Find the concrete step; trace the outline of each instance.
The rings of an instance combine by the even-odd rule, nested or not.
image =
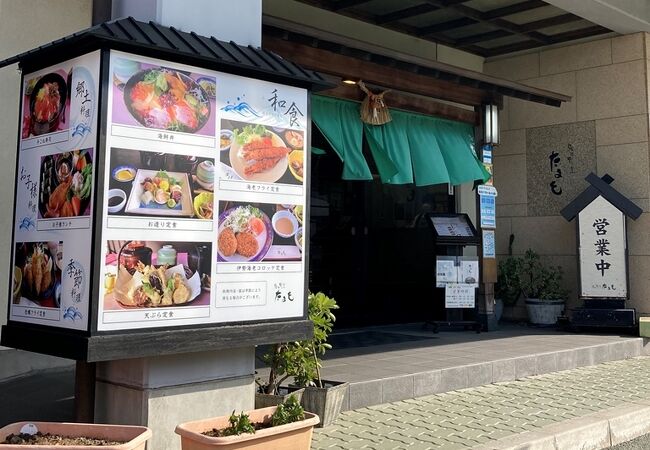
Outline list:
[[[428,395],[501,382],[517,380],[526,377],[582,367],[644,355],[644,339],[632,337],[626,338],[622,337],[615,341],[591,345],[576,345],[571,348],[545,351],[541,348],[526,355],[502,358],[487,351],[483,357],[467,363],[451,361],[432,361],[428,370],[426,362],[419,366],[405,364],[409,357],[401,357],[404,363],[400,365],[400,357],[396,357],[392,366],[385,363],[392,360],[371,361],[367,360],[368,370],[355,376],[344,374],[337,377],[335,361],[328,361],[323,373],[326,379],[349,382],[348,392],[344,400],[343,411]],[[407,373],[390,374],[390,367],[408,369]]]

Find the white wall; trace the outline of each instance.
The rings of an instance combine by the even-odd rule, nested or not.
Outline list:
[[[4,59],[91,26],[91,12],[92,0],[0,0],[0,60]],[[2,142],[0,164],[0,231],[0,293],[0,324],[6,323],[7,301],[7,293],[9,284],[11,233],[13,210],[13,194],[15,175],[15,157],[17,149],[18,115],[20,84],[20,76],[16,65],[0,69],[0,142]],[[8,361],[0,356],[0,365],[7,369]]]

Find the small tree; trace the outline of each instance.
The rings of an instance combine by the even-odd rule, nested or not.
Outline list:
[[[270,369],[267,381],[263,382],[260,378],[255,379],[261,393],[276,395],[278,394],[278,389],[288,378],[292,377],[296,380],[312,380],[315,376],[315,368],[311,356],[311,349],[307,347],[301,342],[288,342],[271,345],[261,359],[268,365]]]
[[[543,300],[565,299],[567,296],[567,291],[561,287],[562,275],[562,268],[559,266],[545,266],[542,262],[540,257],[533,249],[528,249],[523,257],[519,279],[521,290],[527,298],[535,298]]]
[[[303,386],[313,385],[315,384],[319,387],[323,387],[320,371],[322,366],[321,357],[333,346],[326,342],[332,330],[336,318],[332,311],[339,308],[335,300],[327,296],[321,292],[315,293],[310,293],[308,297],[308,315],[314,326],[314,334],[312,339],[303,342],[303,344],[311,353],[316,376],[311,379],[300,380],[299,384]]]
[[[320,292],[315,294],[310,292],[308,296],[308,317],[313,322],[314,333],[312,338],[308,340],[276,344],[270,347],[267,352],[263,355],[262,359],[270,368],[268,379],[264,383],[260,378],[256,379],[260,392],[268,394],[277,394],[279,386],[288,378],[293,377],[295,385],[303,387],[317,385],[322,388],[322,382],[320,371],[322,366],[320,357],[324,355],[331,347],[327,340],[336,319],[332,311],[339,308],[335,300]]]
[[[522,258],[510,256],[498,263],[497,282],[495,286],[495,296],[503,300],[504,304],[510,305],[514,305],[517,301],[521,293],[520,279],[523,262]]]

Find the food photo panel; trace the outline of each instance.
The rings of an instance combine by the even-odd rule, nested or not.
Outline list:
[[[215,106],[216,79],[212,76],[166,67],[120,55],[112,58],[112,79],[113,83],[112,120],[113,124],[119,124],[131,127],[141,127],[170,132],[178,132],[213,137],[215,136]]]
[[[38,219],[48,219],[90,216],[91,210],[93,170],[92,149],[80,149],[41,157],[39,181]]]
[[[72,69],[69,73],[63,69],[58,69],[44,75],[26,79],[23,94],[22,138],[25,139],[36,136],[40,136],[69,129],[70,119],[70,95],[69,97]]]
[[[209,306],[210,300],[212,269],[212,245],[208,242],[126,241],[108,240],[107,243],[104,272],[104,294],[103,311],[131,309],[200,306]]]
[[[22,242],[15,245],[12,300],[13,304],[27,307],[60,308],[61,284],[61,266],[63,258],[63,242],[55,241],[53,242]]]
[[[293,130],[230,120],[222,120],[220,135],[220,157],[222,173],[222,178],[249,182],[272,183],[302,186],[304,173],[304,132]]]
[[[270,261],[301,261],[303,245],[303,206],[287,204],[250,203],[221,201],[219,205],[217,260],[221,262],[231,262],[236,263]]]
[[[205,220],[213,220],[215,167],[213,159],[194,156],[116,148],[112,148],[110,156],[110,176],[107,203],[108,214],[115,216],[141,216],[175,218],[191,218]]]

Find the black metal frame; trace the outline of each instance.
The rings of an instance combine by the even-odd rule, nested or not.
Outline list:
[[[468,246],[466,245],[477,246],[480,244],[480,237],[477,230],[467,214],[465,213],[450,214],[430,213],[427,214],[428,224],[431,228],[433,232],[436,245],[447,245],[454,246],[452,245]],[[440,236],[437,232],[433,223],[433,219],[437,217],[447,217],[451,218],[456,217],[463,217],[465,221],[470,228],[473,234],[472,238],[464,237],[458,237]]]

